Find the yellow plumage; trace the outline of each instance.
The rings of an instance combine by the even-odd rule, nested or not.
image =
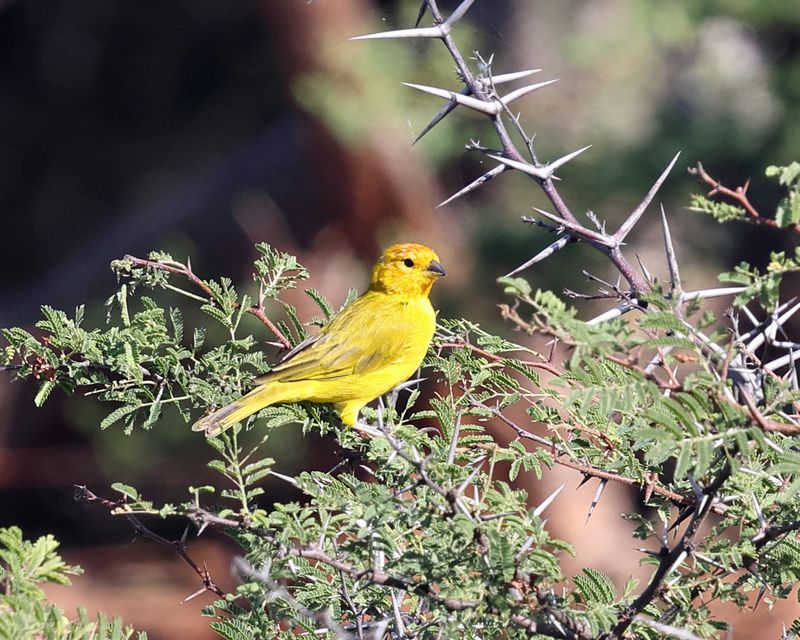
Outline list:
[[[206,436],[213,436],[269,405],[305,401],[334,404],[344,424],[354,426],[362,406],[408,379],[421,364],[435,329],[435,313],[428,298],[433,282],[445,273],[433,249],[417,244],[399,244],[388,247],[373,269],[369,289],[328,323],[320,332],[294,349],[270,372],[256,379],[257,387],[236,401],[197,421],[192,430],[206,432]]]

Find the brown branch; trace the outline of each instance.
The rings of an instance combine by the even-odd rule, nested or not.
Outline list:
[[[763,216],[750,201],[747,194],[750,184],[749,180],[743,185],[732,188],[727,187],[710,175],[699,161],[696,166],[688,168],[689,173],[697,176],[704,182],[711,187],[707,195],[711,197],[718,195],[731,199],[743,208],[750,218],[746,220],[753,224],[767,226],[774,228],[781,228],[775,219]],[[787,227],[800,235],[800,224],[795,223]]]
[[[752,422],[756,424],[761,430],[767,433],[780,433],[786,435],[796,435],[800,434],[800,425],[794,424],[779,423],[764,416],[757,407],[754,401],[745,390],[741,384],[736,386],[749,412],[749,416]],[[725,399],[727,404],[738,407],[740,406]]]
[[[136,535],[150,540],[178,554],[194,571],[202,580],[203,588],[186,598],[184,602],[189,600],[206,591],[211,591],[222,598],[226,593],[213,581],[205,564],[202,569],[190,556],[183,540],[170,541],[147,528],[136,515],[121,510],[127,506],[124,502],[107,500],[96,495],[86,487],[81,485],[75,485],[75,499],[91,504],[97,504],[109,510],[112,515],[123,515],[133,528]]]
[[[443,342],[436,345],[443,348],[459,348],[464,347],[486,359],[494,362],[505,363],[508,358],[491,353],[474,345],[459,337],[452,337],[453,342]],[[560,376],[564,374],[549,363],[537,362],[526,360],[516,360],[521,364],[532,368],[544,370],[556,376]]]
[[[520,438],[531,440],[551,450],[554,463],[578,471],[584,475],[612,481],[628,486],[639,487],[643,484],[640,480],[605,471],[591,465],[579,463],[565,457],[564,453],[558,450],[556,445],[518,425],[501,412],[491,407],[481,404],[480,406],[490,411],[508,426],[512,428]],[[690,506],[696,503],[696,499],[672,491],[662,486],[654,479],[649,479],[644,483],[645,496],[649,497],[653,492],[670,500],[676,504]],[[715,504],[710,509],[716,513],[723,514],[725,509],[723,505]]]
[[[288,339],[272,321],[267,316],[263,306],[259,303],[248,308],[246,312],[259,319],[265,327],[273,333],[284,349],[289,350],[292,348],[292,344]]]
[[[202,290],[204,294],[208,297],[210,302],[213,302],[213,292],[207,284],[192,271],[191,266],[181,267],[166,264],[162,262],[138,258],[131,255],[125,255],[123,259],[130,262],[135,266],[159,270],[183,276]]]

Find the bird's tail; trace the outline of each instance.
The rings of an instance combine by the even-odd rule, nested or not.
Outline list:
[[[195,422],[192,427],[192,431],[205,431],[206,438],[216,436],[232,426],[236,423],[241,421],[265,407],[281,400],[273,397],[269,385],[262,385],[230,404]]]

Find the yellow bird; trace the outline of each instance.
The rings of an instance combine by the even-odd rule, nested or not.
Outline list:
[[[395,244],[387,249],[372,270],[369,289],[330,321],[321,331],[296,347],[272,370],[256,379],[257,387],[234,402],[197,421],[192,428],[196,431],[205,431],[207,437],[214,436],[269,405],[304,401],[333,404],[345,425],[356,425],[359,412],[368,402],[389,391],[410,377],[421,364],[434,333],[436,316],[428,296],[434,281],[445,273],[435,252],[424,244]]]

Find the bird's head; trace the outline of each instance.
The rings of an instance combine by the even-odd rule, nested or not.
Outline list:
[[[386,249],[372,271],[370,289],[411,296],[427,295],[436,279],[447,274],[439,261],[437,254],[430,248],[423,245],[411,243],[393,245]]]

